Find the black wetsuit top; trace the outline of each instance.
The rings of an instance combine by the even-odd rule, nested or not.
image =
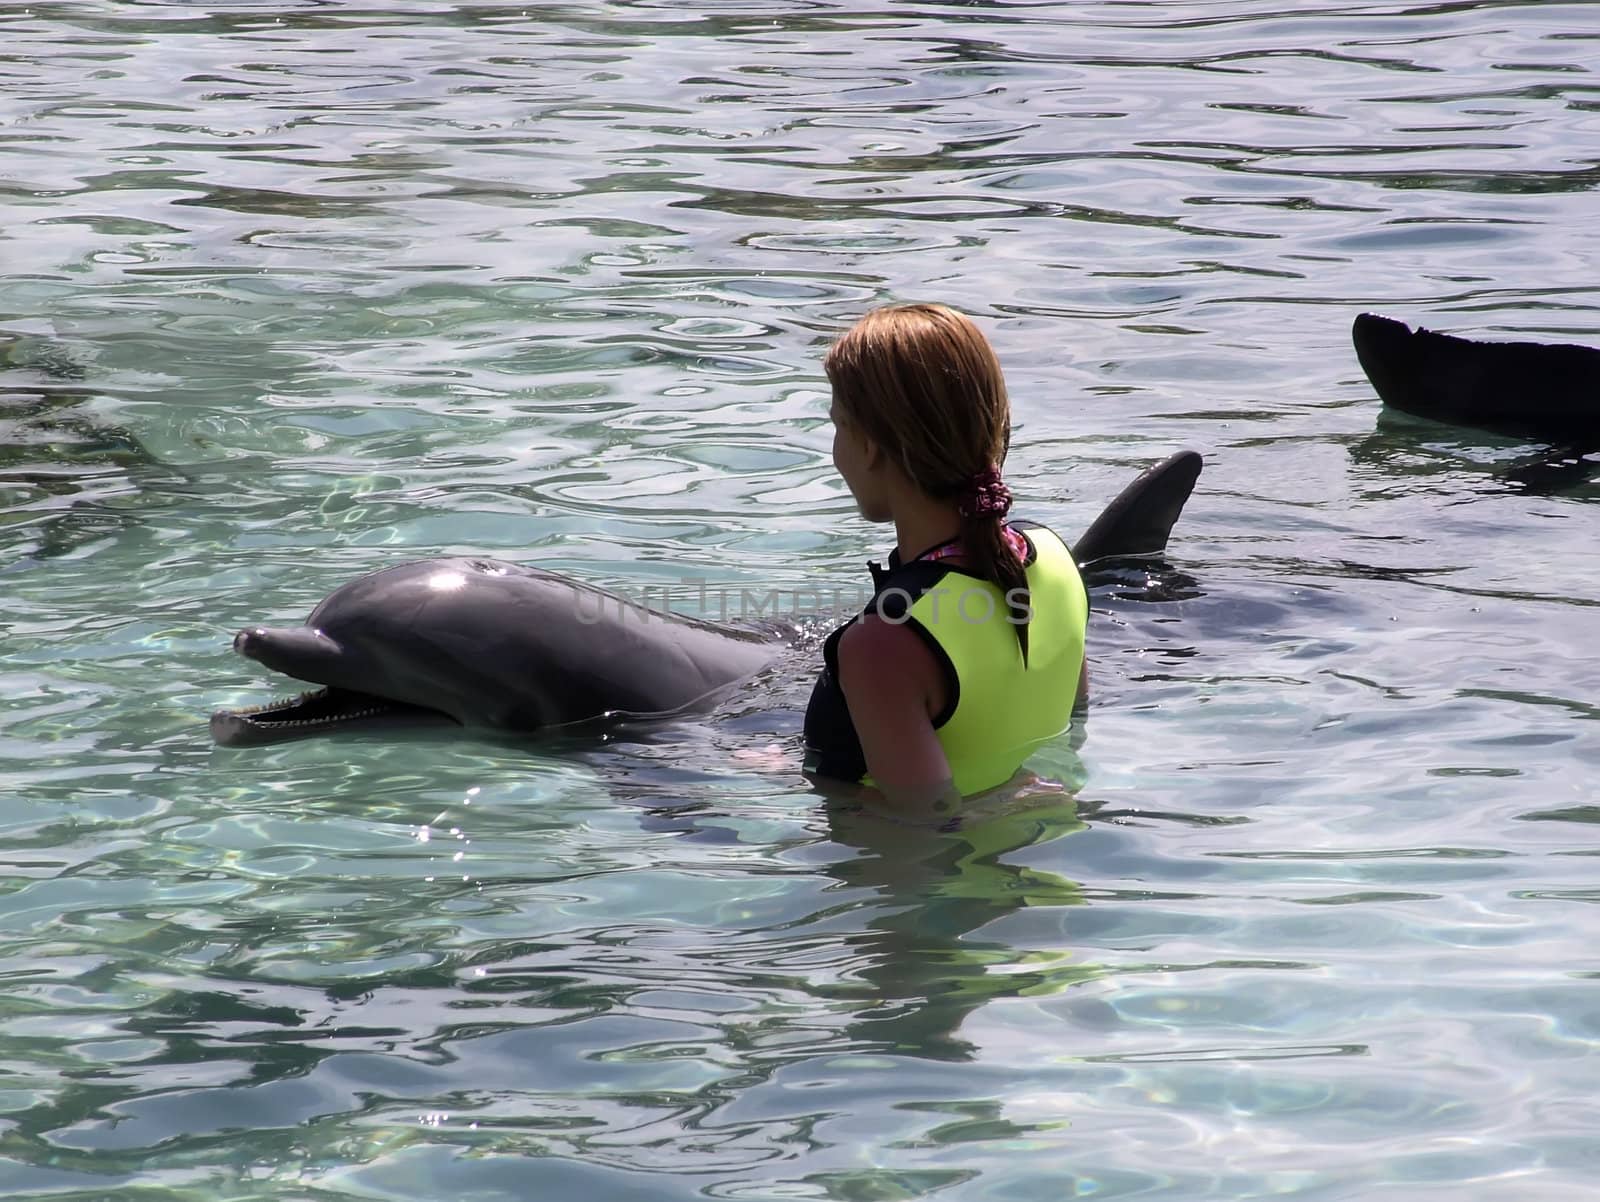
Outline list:
[[[823,646],[824,665],[814,685],[804,721],[805,769],[817,775],[858,782],[868,773],[865,757],[838,678],[837,646],[845,631],[864,615],[877,614],[898,622],[916,600],[959,569],[944,561],[919,558],[902,564],[897,549],[890,552],[888,569],[873,561],[867,565],[874,581],[874,594],[860,614],[831,632]],[[918,633],[932,652],[945,681],[946,705],[931,723],[936,731],[952,717],[960,697],[960,679],[945,649],[919,623],[910,622],[908,628]],[[1008,523],[1014,530],[1025,531],[1038,523],[1020,521]]]

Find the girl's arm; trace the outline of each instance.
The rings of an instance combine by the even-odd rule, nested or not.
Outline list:
[[[945,705],[945,684],[932,652],[912,630],[870,614],[852,625],[841,638],[836,652],[840,684],[872,779],[892,812],[904,815],[918,814],[936,818],[951,816],[961,801],[950,767],[931,720]]]

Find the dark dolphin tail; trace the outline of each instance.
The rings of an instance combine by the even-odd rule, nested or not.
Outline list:
[[[1362,368],[1381,399],[1393,408],[1435,420],[1557,439],[1600,439],[1600,349],[1570,344],[1523,342],[1479,342],[1420,328],[1414,331],[1400,321],[1365,312],[1354,319],[1351,336]]]
[[[1110,558],[1158,555],[1165,550],[1172,528],[1184,508],[1203,467],[1203,459],[1196,451],[1188,450],[1175,453],[1145,471],[1117,495],[1072,547],[1079,565]]]

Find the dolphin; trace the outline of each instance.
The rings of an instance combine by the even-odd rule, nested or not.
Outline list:
[[[1400,321],[1364,312],[1353,319],[1352,338],[1360,364],[1381,399],[1392,407],[1422,417],[1506,433],[1600,445],[1600,349],[1578,345],[1529,342],[1480,342],[1419,328],[1414,331]]]
[[[358,578],[331,593],[298,628],[247,627],[234,637],[233,650],[285,675],[323,687],[295,698],[252,709],[219,711],[211,717],[210,730],[217,743],[236,746],[278,741],[382,719],[387,722],[447,719],[461,726],[526,732],[614,716],[662,716],[710,702],[727,686],[756,674],[782,650],[781,632],[725,626],[656,609],[542,569],[489,559],[449,558],[404,563]]]
[[[405,563],[360,577],[333,591],[298,628],[248,627],[235,635],[233,650],[289,677],[321,687],[294,697],[251,708],[218,710],[210,718],[210,732],[218,745],[248,746],[379,724],[444,723],[489,730],[527,732],[620,717],[662,717],[705,708],[773,663],[786,647],[790,632],[780,627],[739,627],[651,609],[607,591],[534,567],[478,558],[446,558]],[[1117,496],[1073,549],[1081,563],[1160,555],[1199,475],[1201,456],[1183,450],[1146,471]]]

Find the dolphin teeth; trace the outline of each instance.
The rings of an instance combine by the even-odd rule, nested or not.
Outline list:
[[[325,687],[305,691],[294,697],[282,698],[254,706],[242,707],[229,711],[234,716],[261,726],[286,729],[337,725],[349,721],[379,716],[395,708],[393,704],[347,691]],[[326,712],[305,716],[294,716],[297,711],[320,704],[326,707]]]
[[[365,720],[394,718],[408,722],[422,720],[451,721],[447,715],[421,707],[335,686],[304,691],[297,696],[280,698],[259,705],[219,710],[211,716],[213,738],[221,745],[245,746],[335,731],[345,726]]]
[[[328,688],[304,691],[296,697],[277,699],[257,705],[237,708],[231,712],[237,716],[247,718],[264,716],[277,712],[285,711],[326,698],[332,691]]]
[[[218,711],[212,715],[211,726],[214,738],[223,745],[243,746],[334,731],[370,719],[396,719],[406,722],[425,720],[453,721],[448,715],[422,707],[336,686],[309,689],[297,696],[276,699],[259,705]]]

